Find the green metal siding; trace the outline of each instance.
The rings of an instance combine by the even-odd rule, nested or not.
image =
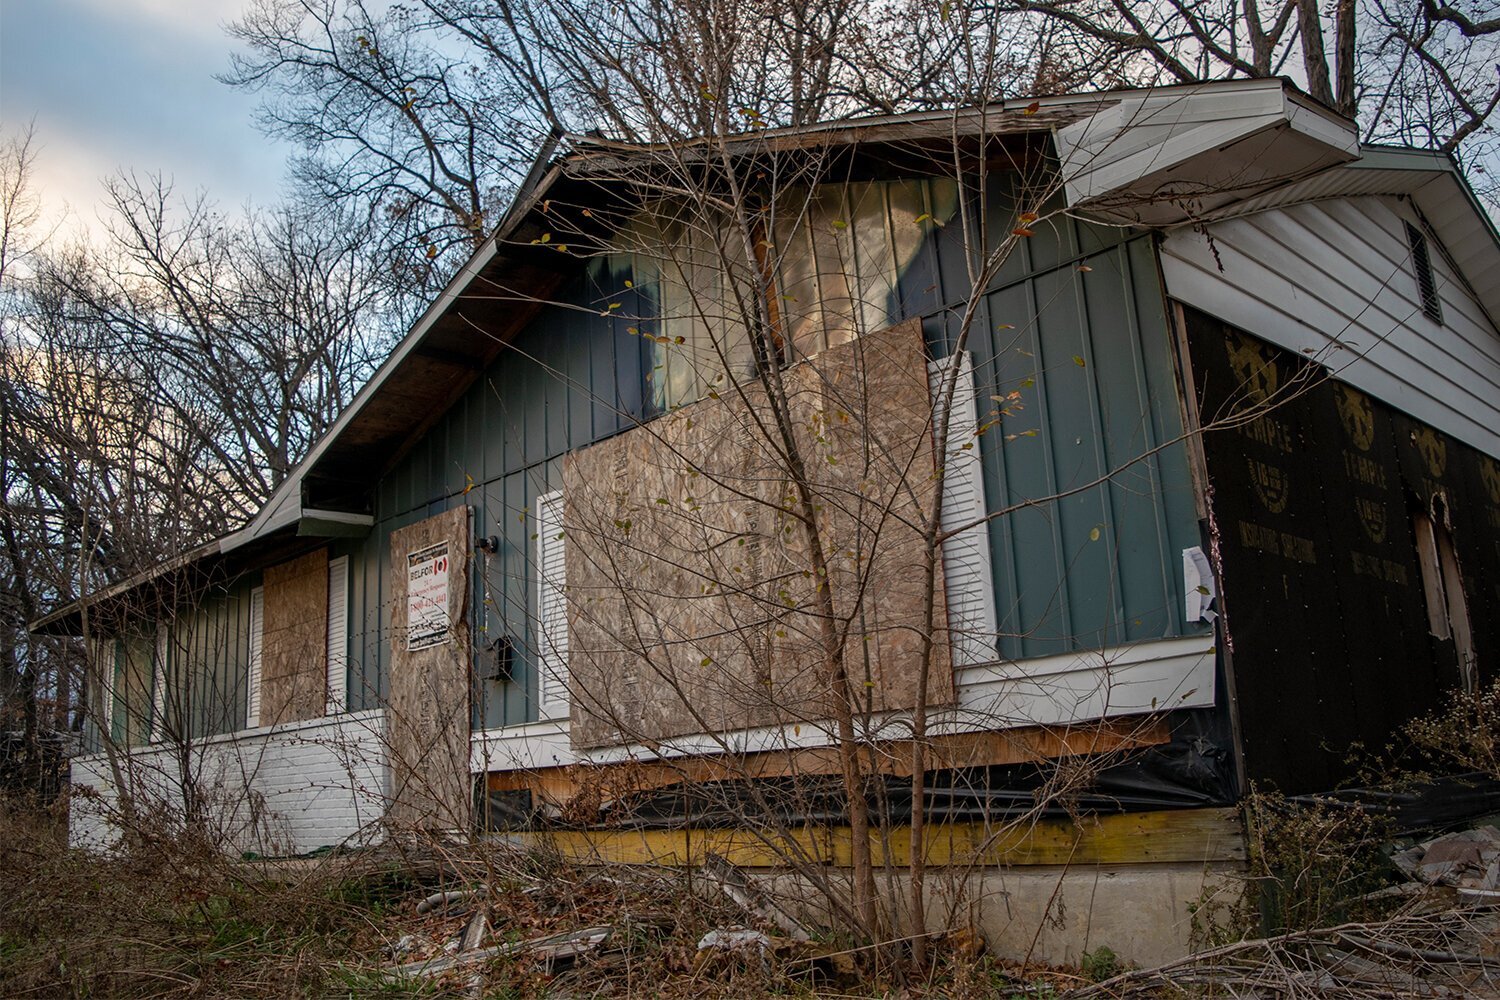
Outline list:
[[[981,439],[981,453],[989,508],[1024,505],[990,524],[1003,656],[1023,658],[1193,632],[1182,618],[1180,550],[1199,542],[1170,348],[1153,248],[1147,239],[1058,217],[1055,223],[1038,224],[987,291],[971,340],[980,402],[1020,388],[1025,406]],[[477,651],[508,635],[515,649],[513,681],[476,683],[474,724],[488,728],[535,719],[531,509],[537,496],[559,486],[561,456],[650,418],[655,355],[646,341],[627,332],[628,316],[650,313],[649,291],[623,288],[628,272],[600,261],[561,297],[566,306],[547,307],[378,487],[376,530],[350,546],[351,709],[375,705],[386,690],[389,536],[397,528],[458,505],[474,507],[476,534],[500,537],[499,553],[477,558],[471,614]],[[936,354],[953,335],[954,310],[969,293],[957,221],[933,231],[902,274],[888,307],[893,321],[921,315]],[[990,208],[1013,218],[1015,193],[996,184]],[[600,316],[606,302],[623,302],[619,315]]]
[[[1183,634],[1190,631],[1182,616],[1180,551],[1199,542],[1169,340],[1151,243],[1145,237],[1125,241],[1121,232],[1065,219],[1037,227],[1038,238],[1024,241],[1017,254],[1021,264],[988,293],[969,337],[980,403],[1019,391],[1019,405],[980,440],[988,509],[1014,509],[990,523],[1003,657],[1017,659]],[[928,323],[938,344],[950,341],[957,331],[939,321]]]
[[[216,586],[210,589],[196,609],[182,611],[171,621],[167,650],[167,714],[174,721],[186,712],[186,735],[195,738],[244,729],[248,691],[249,661],[250,591],[259,583],[257,574],[239,580],[229,587]]]

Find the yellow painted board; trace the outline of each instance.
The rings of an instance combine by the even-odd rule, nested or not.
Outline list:
[[[1135,813],[1084,818],[1077,825],[1070,820],[1041,820],[1020,825],[968,822],[931,826],[924,838],[928,865],[1116,865],[1237,861],[1245,858],[1244,833],[1236,810],[1223,808]],[[633,864],[697,865],[711,852],[744,867],[781,867],[794,860],[848,867],[852,853],[849,828],[808,828],[786,833],[738,828],[530,831],[507,834],[505,839],[518,845],[554,851],[569,861]],[[911,827],[904,825],[872,835],[872,851],[877,864],[903,867],[909,864],[912,848]]]

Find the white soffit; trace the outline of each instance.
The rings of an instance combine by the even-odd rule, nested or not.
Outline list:
[[[1058,129],[1057,140],[1069,206],[1106,221],[1128,225],[1167,226],[1202,218],[1232,203],[1359,157],[1359,146],[1353,124],[1288,89],[1280,79],[1176,87],[1132,95],[1083,121]]]

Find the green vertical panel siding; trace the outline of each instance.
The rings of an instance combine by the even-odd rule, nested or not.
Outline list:
[[[1090,363],[1099,401],[1101,466],[1111,476],[1107,494],[1115,526],[1125,526],[1130,530],[1109,529],[1101,542],[1113,563],[1112,576],[1118,583],[1114,596],[1112,643],[1168,634],[1172,603],[1166,599],[1175,591],[1166,576],[1177,563],[1167,561],[1165,512],[1160,502],[1159,464],[1151,455],[1159,442],[1136,315],[1132,305],[1133,287],[1129,255],[1110,252],[1091,258],[1092,272],[1080,275],[1091,343]]]
[[[1056,494],[1057,486],[1052,452],[1051,385],[1045,374],[1049,353],[1042,347],[1038,298],[1034,283],[1027,282],[989,296],[990,328],[985,332],[993,338],[1000,391],[989,392],[981,385],[980,398],[1006,394],[1015,386],[1023,394],[1001,440],[1006,493],[990,489],[992,477],[986,478],[987,502],[993,507],[998,499],[1006,506],[1037,501]],[[1006,652],[1011,656],[1040,655],[1065,648],[1069,628],[1064,556],[1057,510],[1050,504],[1023,507],[1008,516],[1016,575],[1016,593],[1002,596],[999,608],[1014,608],[1016,613],[1001,619],[1001,633],[1014,638]]]
[[[467,424],[468,420],[469,396],[465,394],[457,400],[445,419],[445,449],[442,458],[442,478],[444,495],[450,496],[461,493],[466,487],[466,475],[473,476],[474,453],[468,450]]]
[[[1071,225],[1053,243],[1023,248],[1046,262],[1058,259],[1059,246],[1095,248],[1094,254],[996,289],[986,297],[986,314],[971,334],[980,402],[1019,389],[1022,404],[980,443],[987,498],[991,509],[1035,502],[990,523],[1003,656],[1025,658],[1183,633],[1179,550],[1197,543],[1197,528],[1181,430],[1172,358],[1150,244],[1140,239],[1127,243],[1084,224]]]
[[[485,470],[488,463],[488,457],[485,446],[485,427],[484,384],[482,379],[469,389],[465,396],[466,422],[461,446],[458,450],[464,471],[476,484],[483,483],[486,478]]]
[[[982,412],[1011,390],[1022,391],[1022,406],[979,442],[987,497],[992,508],[1043,500],[990,522],[1003,655],[1018,658],[1182,633],[1179,552],[1197,538],[1170,351],[1151,246],[1144,240],[1126,241],[1121,231],[1059,219],[1022,243],[984,298],[971,337]],[[560,481],[560,457],[654,415],[655,350],[627,329],[658,310],[647,287],[623,288],[630,271],[618,262],[599,262],[562,297],[580,308],[546,307],[434,430],[392,471],[377,491],[377,529],[360,544],[350,612],[364,624],[352,645],[360,676],[351,676],[351,705],[370,705],[385,687],[389,532],[449,505],[466,502],[476,509],[476,534],[499,536],[500,552],[473,565],[476,650],[507,634],[514,644],[512,681],[476,681],[473,724],[490,728],[534,719],[536,694],[531,512],[536,496]],[[934,226],[892,293],[892,317],[921,316],[937,350],[954,335],[967,281],[961,225],[956,217],[946,226]],[[995,227],[1008,234],[1017,193],[998,181],[988,196]],[[1112,480],[1057,501],[1044,499],[1109,474]]]
[[[182,610],[170,624],[168,632],[165,704],[166,717],[181,725],[186,736],[201,737],[243,729],[248,689],[249,594],[259,575],[253,573],[230,586],[211,588],[194,610]]]
[[[529,524],[526,518],[529,499],[524,471],[517,471],[506,478],[504,485],[505,507],[503,513],[505,551],[506,629],[516,643],[519,652],[515,679],[507,691],[502,722],[510,722],[518,713],[522,719],[533,717],[530,709],[535,659],[529,633],[531,610],[531,548],[529,542]]]
[[[534,703],[537,691],[533,557],[535,541],[534,520],[536,497],[560,484],[560,460],[555,460],[511,473],[498,482],[487,485],[480,501],[471,500],[483,513],[484,533],[496,535],[500,541],[500,553],[476,562],[476,588],[483,592],[477,597],[476,624],[484,623],[486,644],[504,635],[510,638],[513,647],[512,676],[511,682],[476,680],[473,723],[478,727],[491,728],[523,722],[535,716]]]
[[[1062,495],[1054,505],[1057,542],[1062,559],[1063,593],[1066,603],[1064,647],[1096,647],[1108,644],[1107,625],[1112,620],[1110,590],[1113,580],[1102,535],[1111,523],[1106,491],[1097,487],[1070,493],[1096,480],[1105,472],[1099,459],[1100,434],[1095,391],[1097,374],[1090,363],[1089,329],[1081,312],[1075,270],[1067,268],[1042,274],[1035,281],[1038,306],[1039,358],[1046,388],[1048,425],[1045,439],[1050,442],[1053,488]]]
[[[513,639],[513,682],[475,680],[473,724],[487,728],[523,722],[532,716],[536,685],[531,584],[532,533],[526,515],[549,483],[560,483],[560,456],[634,424],[646,416],[642,338],[627,332],[644,305],[633,290],[609,292],[610,281],[622,289],[629,270],[612,275],[604,267],[578,282],[562,299],[591,309],[547,307],[459,401],[385,478],[377,492],[377,528],[362,543],[350,595],[351,631],[361,621],[360,634],[351,633],[351,706],[373,705],[385,687],[389,609],[381,604],[389,594],[386,565],[391,531],[453,505],[466,503],[476,509],[475,533],[500,538],[500,552],[471,566],[476,653],[504,634]],[[600,316],[610,301],[622,301],[621,316]]]
[[[378,705],[380,694],[380,667],[384,635],[383,626],[385,619],[382,606],[383,552],[378,545],[385,536],[379,528],[350,546],[349,612],[350,664],[348,702],[351,711],[359,711]]]

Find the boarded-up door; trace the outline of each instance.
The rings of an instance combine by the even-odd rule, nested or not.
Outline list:
[[[470,519],[468,508],[459,508],[400,529],[391,535],[392,617],[390,671],[389,728],[391,743],[392,801],[388,816],[395,825],[411,829],[447,830],[468,828],[471,808],[469,757],[471,640],[467,621]]]

